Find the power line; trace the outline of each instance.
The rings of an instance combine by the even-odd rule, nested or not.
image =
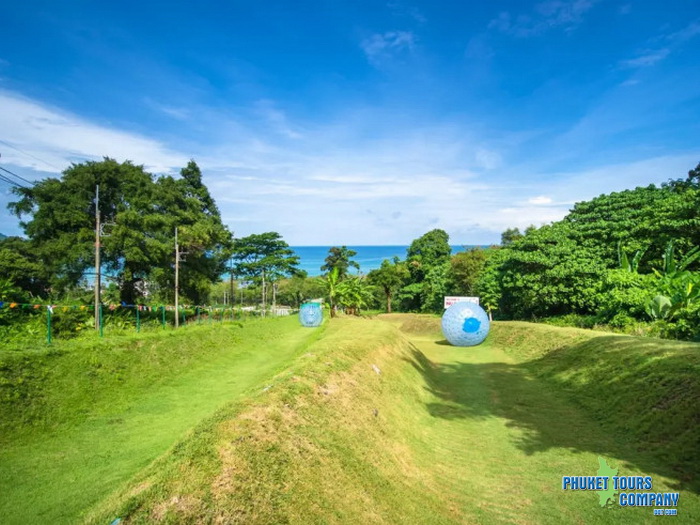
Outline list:
[[[21,153],[52,167],[60,172],[62,169],[42,159],[15,146],[3,140],[0,140],[0,144],[1,143]]]
[[[4,171],[25,182],[31,185],[34,185],[35,183],[24,178],[20,176],[5,168],[0,166],[0,170]]]
[[[28,189],[28,188],[16,182],[1,174],[0,175],[0,181],[4,181],[13,186],[21,188]]]

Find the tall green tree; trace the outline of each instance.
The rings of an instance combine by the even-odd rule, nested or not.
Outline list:
[[[164,248],[159,236],[148,236],[143,233],[158,231],[163,222],[153,208],[153,178],[144,169],[129,162],[119,163],[112,159],[107,158],[99,162],[92,161],[72,165],[62,173],[62,177],[45,179],[28,188],[17,188],[13,190],[21,198],[8,206],[20,219],[29,218],[20,223],[42,262],[51,275],[52,287],[58,289],[74,286],[81,280],[85,272],[94,268],[96,198],[96,186],[100,187],[99,207],[105,230],[110,236],[102,239],[102,261],[109,271],[116,272],[122,281],[136,282],[147,278],[152,268],[161,262],[159,250]],[[126,285],[124,299],[131,300],[130,287]]]
[[[519,318],[541,317],[574,313],[587,314],[596,312],[602,286],[601,277],[607,267],[596,251],[575,241],[572,237],[571,225],[565,223],[557,223],[531,231],[505,252],[508,256],[500,266],[502,293],[501,311],[508,315]]]
[[[509,228],[504,231],[501,235],[501,246],[507,246],[511,244],[523,236],[523,235],[518,228]]]
[[[408,282],[402,289],[400,294],[402,303],[402,309],[410,311],[420,311],[424,310],[425,301],[429,294],[435,295],[434,286],[425,280],[432,271],[436,276],[442,276],[444,266],[449,264],[451,253],[448,234],[443,230],[435,229],[412,241],[407,251],[406,265],[410,275]],[[437,273],[433,272],[434,268],[438,268]]]
[[[222,249],[230,240],[230,233],[221,223],[218,211],[202,182],[200,170],[192,160],[181,173],[181,178],[164,177],[157,180],[141,166],[106,158],[100,162],[92,161],[72,165],[64,171],[61,178],[48,178],[29,188],[17,188],[13,191],[21,198],[8,207],[22,219],[21,224],[40,260],[50,274],[52,288],[61,290],[75,285],[94,268],[96,188],[99,184],[99,210],[105,233],[101,240],[101,256],[104,267],[115,276],[119,285],[121,301],[133,304],[146,289],[146,284],[159,286],[171,296],[174,258],[174,229],[177,225],[183,229],[183,240],[191,246],[190,272],[183,266],[183,290],[196,302],[208,288],[206,284],[219,278]]]
[[[480,248],[475,248],[470,250],[457,253],[450,260],[453,290],[453,293],[457,295],[475,296],[476,292],[476,283],[486,263],[486,251]]]
[[[19,237],[7,237],[0,240],[0,275],[9,281],[11,285],[36,297],[46,297],[50,292],[50,277],[30,242]]]
[[[268,283],[272,283],[286,276],[295,275],[298,271],[299,258],[277,232],[268,232],[260,234],[253,234],[234,241],[232,253],[233,268],[236,275],[250,278],[263,285],[262,301],[265,305],[265,288]]]
[[[325,264],[320,269],[325,272],[330,272],[334,268],[338,268],[339,279],[344,279],[347,274],[350,267],[360,270],[360,266],[356,261],[352,260],[352,257],[356,256],[357,252],[345,246],[340,247],[331,247],[328,255],[325,260]]]
[[[386,259],[382,261],[380,268],[370,271],[367,277],[370,283],[378,287],[382,290],[386,300],[386,309],[387,313],[392,313],[392,300],[394,296],[408,278],[409,273],[406,267],[405,263],[401,262],[397,256],[391,261]]]
[[[174,273],[172,269],[174,262],[174,229],[178,227],[178,239],[181,251],[185,254],[180,265],[180,292],[196,304],[202,304],[207,298],[211,284],[219,279],[220,275],[226,271],[226,263],[230,256],[232,245],[232,236],[226,226],[222,223],[219,210],[202,180],[202,174],[195,161],[191,160],[185,168],[181,169],[179,178],[163,177],[156,181],[154,192],[154,204],[158,212],[163,215],[162,222],[162,240],[167,248],[162,252],[163,261],[155,277],[164,298],[170,300],[174,292]]]

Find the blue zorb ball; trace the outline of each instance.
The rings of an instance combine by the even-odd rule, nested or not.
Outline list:
[[[303,327],[315,327],[320,326],[323,320],[321,305],[317,303],[305,303],[301,305],[299,313],[299,320]]]
[[[458,302],[451,305],[444,313],[442,317],[442,331],[446,339],[454,346],[472,346],[477,345],[484,341],[489,331],[490,325],[488,317],[485,311],[479,305],[469,302]]]

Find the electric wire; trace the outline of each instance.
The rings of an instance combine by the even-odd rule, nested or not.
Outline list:
[[[5,168],[0,166],[0,170],[4,171],[23,181],[31,185],[34,185],[35,183],[24,178]]]
[[[21,188],[28,189],[27,187],[20,184],[1,174],[0,175],[0,181],[4,181],[13,186]]]
[[[59,171],[63,171],[61,169],[54,165],[40,158],[13,145],[4,140],[0,139],[0,143],[1,143],[21,153],[41,162]]]

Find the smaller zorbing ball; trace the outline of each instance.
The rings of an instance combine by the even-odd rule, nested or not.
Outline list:
[[[303,327],[315,327],[320,326],[323,320],[323,315],[321,305],[317,303],[305,303],[301,305],[299,313],[299,320]]]
[[[490,325],[488,317],[485,311],[479,305],[469,302],[458,302],[451,305],[444,313],[442,317],[442,331],[446,339],[454,346],[472,346],[477,345],[484,341],[489,331]]]

